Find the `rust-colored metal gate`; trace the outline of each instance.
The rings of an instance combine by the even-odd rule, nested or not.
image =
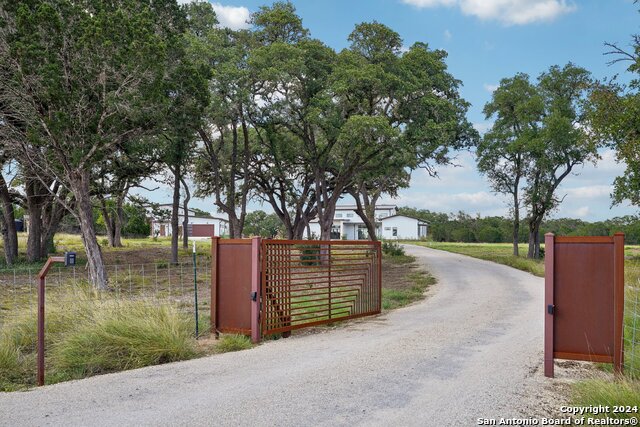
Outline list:
[[[545,375],[553,378],[553,366],[554,358],[612,363],[616,371],[621,372],[623,359],[623,337],[622,333],[624,301],[624,234],[618,233],[611,237],[603,236],[557,237],[550,233],[545,236]]]
[[[212,296],[211,319],[213,331],[251,334],[253,341],[258,341],[261,336],[280,333],[284,336],[295,329],[376,314],[381,312],[381,242],[359,241],[264,240],[259,238],[247,239],[222,239],[214,238],[212,246]]]

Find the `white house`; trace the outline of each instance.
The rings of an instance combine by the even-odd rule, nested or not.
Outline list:
[[[194,210],[188,209],[188,219],[189,227],[187,231],[190,237],[198,233],[193,233],[193,225],[213,225],[214,236],[223,236],[228,234],[228,220],[226,219],[209,215],[196,214]],[[160,209],[161,215],[153,216],[150,218],[151,226],[151,237],[166,237],[172,235],[171,218],[172,204],[161,204]],[[184,209],[180,205],[178,218],[179,226],[179,235],[182,236],[182,225],[184,218]]]
[[[419,219],[403,215],[397,213],[397,206],[393,205],[378,205],[375,210],[377,237],[380,239],[401,239],[416,240],[427,236],[428,228],[428,222]],[[368,239],[368,232],[365,224],[355,211],[356,206],[352,205],[336,206],[331,234],[331,239],[358,240],[363,240]],[[320,226],[317,219],[309,222],[309,230],[312,236],[320,237]],[[307,231],[304,236],[308,237]]]

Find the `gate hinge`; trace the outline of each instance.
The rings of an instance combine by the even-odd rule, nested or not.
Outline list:
[[[555,305],[551,304],[550,303],[547,307],[547,313],[551,315],[554,315],[555,311]]]
[[[252,302],[253,301],[257,301],[257,292],[253,291],[255,292],[251,292],[250,297]]]

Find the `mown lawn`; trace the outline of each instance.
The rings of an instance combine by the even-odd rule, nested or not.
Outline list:
[[[640,337],[634,335],[640,325],[640,308],[637,302],[640,295],[640,246],[625,246],[625,343],[625,365],[627,369],[626,376],[613,382],[609,382],[601,380],[591,380],[579,382],[573,387],[571,397],[575,405],[640,405]],[[544,276],[544,260],[532,260],[526,258],[527,245],[521,244],[519,248],[521,256],[517,257],[512,255],[512,244],[421,242],[408,241],[407,243],[457,253],[506,265],[531,273],[537,276]],[[620,417],[630,416],[637,417],[637,413],[632,414],[615,414]],[[604,365],[604,369],[610,370],[609,365]]]

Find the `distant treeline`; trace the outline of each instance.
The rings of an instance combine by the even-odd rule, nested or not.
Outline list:
[[[486,217],[472,216],[461,211],[456,214],[448,214],[407,207],[403,207],[398,210],[402,214],[418,218],[429,222],[429,236],[433,241],[455,242],[506,243],[511,243],[513,226],[511,219],[497,216]],[[629,244],[640,244],[640,217],[628,215],[603,221],[589,222],[578,219],[566,218],[547,220],[543,222],[540,231],[541,235],[550,232],[560,235],[572,236],[577,235],[595,236],[600,235],[611,235],[616,232],[625,232],[625,241]],[[520,243],[528,243],[528,230],[526,221],[522,221],[520,229],[519,239]]]

